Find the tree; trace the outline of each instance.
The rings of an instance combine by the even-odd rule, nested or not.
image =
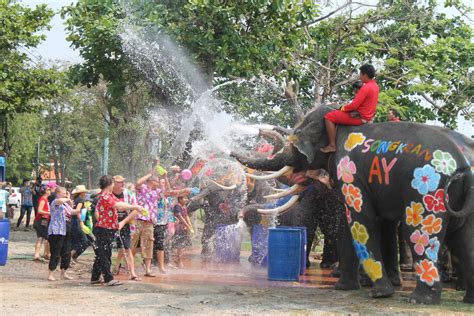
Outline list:
[[[27,113],[40,110],[32,100],[49,97],[55,94],[58,88],[56,84],[56,74],[54,70],[38,67],[34,67],[27,53],[28,48],[35,47],[44,39],[44,35],[38,35],[39,31],[49,28],[49,22],[54,13],[44,5],[39,5],[34,9],[27,8],[13,1],[1,1],[0,6],[0,25],[2,25],[2,36],[0,36],[0,115],[2,138],[1,150],[9,156],[12,149],[13,143],[9,140],[8,123],[17,113]]]

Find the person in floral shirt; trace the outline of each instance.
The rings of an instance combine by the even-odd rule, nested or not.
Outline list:
[[[69,197],[68,193],[64,187],[57,187],[56,191],[56,199],[50,203],[50,221],[48,229],[48,238],[50,245],[51,256],[50,256],[48,280],[52,281],[56,280],[53,274],[56,269],[60,261],[61,263],[61,279],[73,279],[65,273],[69,267],[71,258],[70,254],[71,244],[71,216],[73,215],[72,202]]]
[[[151,263],[153,254],[154,240],[154,226],[157,222],[158,204],[158,200],[164,196],[164,193],[160,186],[159,178],[154,174],[155,170],[153,168],[152,172],[139,179],[136,184],[137,194],[137,200],[139,205],[148,210],[148,214],[137,216],[136,229],[132,239],[132,252],[135,253],[139,242],[140,244],[141,254],[145,264],[145,276],[154,277],[151,268]],[[166,193],[172,195],[186,194],[190,193],[190,189],[183,189],[185,190],[171,191]]]
[[[122,228],[126,224],[130,222],[142,209],[139,205],[132,205],[118,200],[112,193],[114,182],[112,176],[104,175],[99,179],[99,185],[101,190],[96,207],[95,216],[97,220],[93,232],[96,238],[95,257],[91,278],[91,284],[97,284],[101,283],[100,277],[103,277],[103,281],[110,286],[121,285],[122,283],[114,279],[111,270],[112,245],[116,232]],[[119,222],[117,210],[134,210],[126,218]]]

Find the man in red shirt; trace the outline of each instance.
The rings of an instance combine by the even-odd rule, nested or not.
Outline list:
[[[393,122],[400,122],[400,118],[398,112],[394,109],[389,109],[387,116],[388,121]]]
[[[322,152],[327,153],[336,152],[336,124],[343,125],[361,125],[372,121],[374,116],[375,116],[379,93],[379,87],[373,78],[375,77],[375,69],[372,65],[366,64],[359,68],[360,72],[360,79],[364,84],[357,94],[352,102],[344,106],[339,110],[335,110],[330,112],[325,115],[325,122],[329,143],[326,147],[320,149]]]

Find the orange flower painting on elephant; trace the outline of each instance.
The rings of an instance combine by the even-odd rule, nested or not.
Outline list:
[[[352,207],[357,212],[361,212],[361,208],[363,203],[361,191],[359,188],[351,184],[343,184],[342,188],[342,192],[345,198],[345,203],[346,201],[347,206]]]
[[[430,286],[432,286],[433,285],[435,281],[439,281],[440,280],[438,270],[435,266],[433,262],[426,259],[424,259],[416,264],[416,273],[420,278],[420,280]]]

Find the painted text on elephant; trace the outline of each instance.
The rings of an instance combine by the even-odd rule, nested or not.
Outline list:
[[[404,143],[400,141],[395,141],[379,140],[369,139],[364,142],[364,149],[362,149],[362,153],[372,152],[378,154],[382,153],[393,152],[396,154],[413,154],[421,158],[424,154],[424,160],[427,161],[431,160],[432,156],[430,149],[424,148],[422,144],[417,145],[409,143]]]

